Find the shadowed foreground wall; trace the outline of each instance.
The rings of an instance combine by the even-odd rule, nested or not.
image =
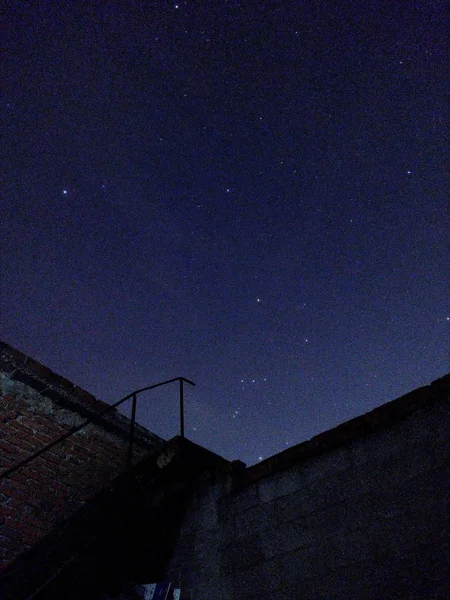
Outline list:
[[[182,475],[194,493],[182,521],[165,577],[181,586],[184,596],[193,600],[334,599],[338,600],[437,599],[449,598],[448,585],[450,547],[447,521],[449,472],[449,405],[450,375],[247,469],[240,462],[213,461],[214,466],[199,466],[195,457],[191,475],[184,467]],[[114,412],[110,417],[97,416],[106,405],[11,347],[1,344],[1,472],[93,415],[95,423],[21,470],[0,481],[0,543],[3,567],[10,563],[103,488],[110,494],[109,482],[126,468],[128,420]],[[125,488],[127,504],[142,506],[143,515],[152,517],[154,508],[151,489]],[[152,453],[163,445],[163,441],[139,427],[135,462]],[[157,517],[161,538],[150,533],[141,540],[148,551],[146,557],[159,552],[166,535],[166,525],[173,525],[173,517]],[[82,569],[64,581],[76,596],[85,574]],[[116,529],[107,527],[108,536],[98,538],[98,557],[102,557]],[[122,551],[129,552],[137,541],[133,534]],[[120,516],[128,532],[128,508]],[[96,592],[92,600],[106,600],[106,593]],[[121,593],[120,600],[137,597]],[[177,480],[165,482],[178,489]],[[139,580],[129,584],[152,583]],[[137,468],[147,468],[143,460]]]
[[[447,523],[449,470],[448,451],[449,411],[448,394],[450,380],[449,376],[420,389],[244,471],[237,479],[215,474],[205,478],[190,507],[182,528],[168,577],[177,582],[197,600],[248,600],[269,598],[298,599],[419,599],[448,597],[449,535]]]
[[[89,425],[60,445],[47,452],[9,477],[0,479],[0,567],[4,568],[53,529],[56,524],[69,516],[126,468],[127,461],[129,420],[113,410],[109,415],[97,418],[96,423]],[[107,405],[35,361],[4,343],[0,343],[0,474],[67,432],[105,409]],[[136,426],[137,437],[134,454],[134,463],[149,454],[164,441],[143,428]]]

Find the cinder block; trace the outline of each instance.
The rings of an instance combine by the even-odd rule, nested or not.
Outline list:
[[[231,496],[224,496],[219,498],[217,502],[217,512],[218,520],[219,524],[229,519],[234,514],[232,509],[233,503]]]
[[[297,466],[264,479],[258,482],[259,494],[262,502],[270,502],[280,497],[288,495],[305,487],[301,475],[301,470]]]
[[[352,468],[351,454],[347,447],[340,448],[308,461],[303,465],[301,467],[301,477],[307,485],[312,485],[318,480],[334,476],[338,473],[346,470]]]
[[[346,536],[352,529],[349,519],[348,504],[346,503],[340,503],[328,507],[324,510],[320,512],[316,512],[306,517],[305,519],[310,527],[318,531],[322,540],[337,536]]]
[[[353,464],[358,468],[365,466],[373,470],[382,470],[384,465],[391,461],[396,464],[409,476],[415,471],[419,472],[424,469],[428,469],[431,462],[439,462],[445,460],[449,425],[448,418],[443,418],[441,408],[437,406],[429,409],[420,411],[412,415],[403,422],[384,430],[375,432],[354,443],[350,447],[350,453]],[[426,457],[428,461],[424,467],[423,462]]]
[[[409,554],[418,554],[412,550],[421,546],[426,547],[430,546],[442,547],[450,542],[449,535],[449,529],[444,517],[445,512],[429,510],[423,510],[417,508],[413,510],[408,510],[403,513],[388,519],[380,519],[373,522],[369,531],[374,553],[378,557],[385,558],[395,556],[405,556]]]
[[[295,550],[312,545],[317,544],[320,539],[320,532],[316,529],[310,527],[306,519],[305,520],[288,523],[281,527],[275,527],[267,528],[261,536],[260,541],[265,558],[270,559]]]
[[[334,536],[329,538],[320,546],[320,554],[325,558],[324,571],[337,569],[363,561],[373,560],[374,556],[372,540],[368,531],[364,529],[356,529],[351,531],[341,532]]]
[[[205,545],[196,548],[192,562],[188,566],[191,570],[191,581],[192,585],[214,581],[216,582],[220,580],[222,574],[220,557],[218,550],[217,545],[210,543],[204,538]],[[201,535],[197,540],[201,539]]]
[[[349,449],[351,463],[357,468],[360,468],[369,463],[377,462],[380,458],[384,458],[396,451],[396,438],[394,429],[390,428],[381,430],[368,434],[364,437],[350,444]]]
[[[229,517],[221,521],[217,529],[218,533],[218,541],[220,548],[224,548],[229,544],[230,540],[234,540],[237,536],[236,535],[235,519],[230,515]]]
[[[424,514],[432,514],[442,515],[448,505],[448,491],[442,483],[449,480],[449,470],[445,466],[426,472],[395,485],[387,486],[384,489],[380,486],[375,486],[372,491],[364,495],[354,497],[346,504],[349,516],[349,523],[354,527],[364,527],[376,520],[390,519],[403,514],[409,510],[419,510]]]
[[[263,534],[264,530],[268,528],[272,528],[276,526],[276,516],[273,509],[273,503],[266,503],[257,505],[247,510],[246,512],[238,514],[235,518],[236,532],[236,537],[245,537],[257,534]]]
[[[218,526],[217,508],[215,502],[208,503],[196,508],[193,504],[186,514],[183,523],[183,529],[188,532],[193,532],[213,529]]]
[[[218,531],[214,532],[205,532],[199,531],[196,537],[194,545],[194,561],[196,565],[200,565],[201,570],[206,572],[203,579],[206,579],[213,577],[218,578],[220,571],[220,548]]]
[[[297,490],[287,496],[283,496],[270,503],[266,503],[271,507],[272,512],[276,517],[277,523],[280,527],[287,522],[298,520],[318,510],[317,503],[306,488],[301,490]]]
[[[236,493],[230,494],[230,506],[231,510],[234,515],[238,514],[247,510],[251,507],[255,505],[259,504],[260,500],[259,492],[257,484],[254,484]]]
[[[442,402],[426,409],[420,411],[412,415],[402,423],[401,428],[402,432],[411,443],[435,444],[436,440],[442,449],[442,440],[448,440],[448,431],[450,427],[450,403],[446,402]]]
[[[392,503],[388,497],[376,492],[372,492],[361,496],[357,496],[348,501],[345,505],[347,513],[348,525],[348,530],[363,529],[370,530],[374,521],[380,519],[393,517],[406,511],[406,506],[400,502]]]
[[[401,598],[401,596],[396,596],[386,595],[386,591],[382,592],[383,586],[377,578],[372,576],[371,563],[367,564],[360,562],[359,564],[344,568],[344,567],[318,575],[316,573],[314,578],[305,582],[301,582],[300,586],[305,598],[314,599],[332,598],[336,600],[362,599],[367,600],[386,600],[386,598]]]
[[[265,561],[247,570],[241,570],[235,573],[233,578],[234,594],[233,598],[240,600],[257,600],[269,597],[272,592],[280,586],[282,576],[280,566],[280,562],[277,558],[269,561]]]
[[[280,574],[281,584],[285,586],[286,589],[290,589],[294,588],[297,581],[306,579],[312,576],[311,570],[313,569],[314,548],[310,546],[301,548],[279,555],[278,560],[280,567]]]
[[[187,597],[197,600],[235,600],[236,596],[233,595],[233,584],[231,578],[222,578],[219,583],[216,579],[216,581],[212,581],[202,584],[195,585],[190,588],[191,595]]]
[[[247,537],[235,540],[230,540],[230,544],[224,549],[222,554],[223,560],[223,567],[226,573],[248,569],[263,562],[266,558],[263,553],[261,543],[261,538],[257,535]]]
[[[331,474],[325,478],[314,480],[308,487],[308,493],[312,502],[318,511],[322,510],[327,507],[344,501],[353,496],[358,488],[357,482],[358,478],[358,474],[352,469],[346,470]]]
[[[410,447],[406,450],[400,450],[385,461],[380,466],[376,483],[378,489],[389,489],[421,474],[434,469],[439,463],[433,453],[426,447],[418,445],[414,447]]]

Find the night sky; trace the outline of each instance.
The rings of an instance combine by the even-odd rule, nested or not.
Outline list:
[[[45,0],[41,2],[8,2],[2,84],[2,139],[1,314],[2,339],[109,403],[139,387],[181,375],[197,382],[186,393],[186,436],[227,457],[252,464],[444,375],[448,366],[448,230],[446,153],[446,34],[444,3],[439,1],[344,2],[232,1],[162,2],[66,2]],[[177,386],[142,395],[138,420],[164,438],[177,434]]]

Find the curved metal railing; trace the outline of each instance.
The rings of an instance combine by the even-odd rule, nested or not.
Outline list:
[[[52,442],[34,453],[15,465],[11,466],[0,474],[0,480],[9,477],[15,472],[24,467],[37,458],[73,435],[91,423],[95,421],[131,398],[132,402],[130,425],[127,466],[131,466],[133,450],[137,400],[138,394],[150,390],[178,381],[179,381],[180,421],[180,436],[184,439],[184,382],[195,387],[195,383],[183,377],[178,377],[148,386],[134,391],[102,411],[89,418],[82,424],[74,427],[69,431]]]

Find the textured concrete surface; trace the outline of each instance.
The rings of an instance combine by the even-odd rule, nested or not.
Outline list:
[[[0,567],[4,568],[53,529],[57,523],[68,517],[127,467],[129,420],[114,411],[106,418],[96,418],[96,422],[85,427],[68,439],[6,478],[1,478],[2,473],[90,418],[95,417],[108,406],[38,363],[5,344],[0,343]],[[134,454],[134,463],[146,456],[164,441],[139,427]]]
[[[301,449],[290,454],[301,458],[296,463],[273,457],[275,465],[288,466],[278,471],[272,466],[261,466],[259,478],[245,472],[237,481],[226,475],[199,488],[184,522],[169,573],[197,600],[229,599],[248,600],[277,597],[285,599],[332,599],[445,598],[450,551],[448,524],[445,519],[448,509],[449,458],[448,454],[449,422],[448,384],[447,378],[436,385],[432,393],[419,392],[422,404],[410,394],[405,401],[411,408],[409,413],[392,402],[389,409],[396,417],[386,419],[377,427],[368,426],[355,436],[346,427],[339,445],[334,431],[330,432],[333,448],[325,434],[321,434],[325,450],[321,455],[312,439],[310,457]],[[361,428],[356,421],[353,428]]]

